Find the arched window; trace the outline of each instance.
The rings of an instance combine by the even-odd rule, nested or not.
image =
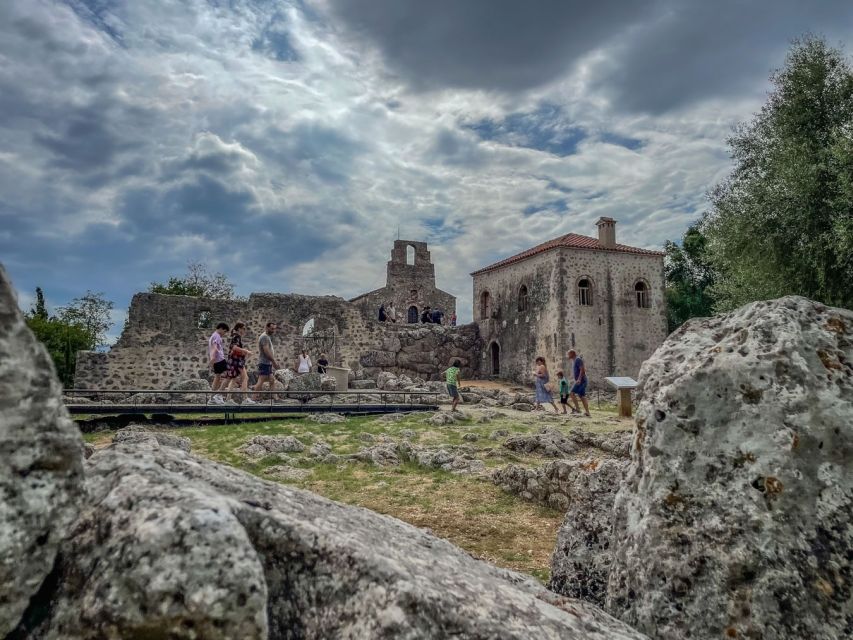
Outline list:
[[[480,297],[480,315],[481,319],[488,319],[491,314],[491,302],[490,295],[488,291],[483,291]]]
[[[581,306],[592,306],[593,295],[592,286],[592,281],[588,278],[583,278],[578,281],[577,289],[578,287],[578,304]]]
[[[199,313],[197,321],[197,328],[202,329],[206,329],[211,327],[211,312],[208,310],[204,310]]]
[[[407,265],[414,265],[415,261],[416,251],[414,246],[408,244],[406,251],[406,255]]]
[[[643,281],[641,280],[636,282],[634,289],[638,308],[650,308],[650,291],[648,285]]]
[[[519,290],[518,297],[518,312],[525,312],[529,309],[528,290],[526,285],[522,285]]]
[[[419,312],[417,306],[413,305],[408,308],[407,317],[407,322],[411,324],[416,324],[419,320]]]

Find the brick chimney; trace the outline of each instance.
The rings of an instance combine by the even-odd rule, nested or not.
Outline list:
[[[598,230],[598,236],[599,242],[602,247],[614,247],[616,244],[615,230],[616,220],[609,217],[601,217],[596,223]]]

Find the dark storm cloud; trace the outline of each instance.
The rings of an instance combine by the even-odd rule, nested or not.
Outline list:
[[[592,66],[591,84],[610,96],[617,110],[660,112],[712,96],[731,96],[762,87],[770,69],[778,64],[791,39],[810,31],[850,42],[853,11],[849,0],[823,0],[814,4],[790,0],[739,1],[671,0],[616,1],[591,3],[571,1],[457,0],[332,0],[333,12],[355,33],[367,37],[377,45],[387,62],[415,89],[462,87],[514,92],[551,82],[571,71],[582,56],[601,50],[608,60]]]
[[[653,0],[602,0],[592,3],[582,0],[535,0],[528,2],[509,0],[334,0],[332,4],[334,12],[355,32],[373,40],[383,52],[387,63],[398,70],[413,85],[420,88],[451,87],[491,88],[512,91],[528,89],[547,82],[564,73],[578,58],[642,17],[657,3]]]

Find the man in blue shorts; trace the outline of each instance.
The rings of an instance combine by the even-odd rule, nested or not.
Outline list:
[[[578,397],[583,404],[585,416],[589,417],[590,415],[586,392],[588,380],[583,360],[574,349],[568,351],[568,358],[573,361],[573,373],[574,383],[570,392],[570,400],[575,411],[580,412]]]
[[[262,391],[264,384],[268,383],[270,392],[274,390],[275,382],[274,373],[279,368],[275,360],[273,346],[271,336],[276,332],[277,326],[275,322],[268,322],[265,328],[265,332],[260,335],[258,341],[258,349],[259,353],[258,362],[258,376],[254,391]],[[256,400],[264,398],[255,397]]]

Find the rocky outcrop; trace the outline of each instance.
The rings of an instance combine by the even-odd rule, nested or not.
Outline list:
[[[537,434],[520,434],[508,437],[503,444],[506,449],[521,453],[531,453],[549,457],[563,457],[576,452],[578,448],[566,435],[555,429],[543,428]]]
[[[643,637],[595,608],[550,594],[533,580],[477,561],[452,545],[404,523],[361,509],[344,506],[302,491],[268,483],[227,467],[198,459],[150,440],[130,446],[118,444],[95,455],[89,464],[87,508],[64,545],[55,569],[55,586],[40,620],[34,620],[23,637],[143,637],[156,631],[157,637],[203,638],[400,638],[458,637],[634,639]]]
[[[169,446],[178,448],[187,452],[191,451],[191,442],[189,438],[182,436],[178,436],[153,430],[141,425],[128,425],[128,427],[118,430],[113,437],[113,442],[136,443],[148,438],[154,438],[161,446]]]
[[[61,539],[77,514],[78,504],[83,492],[83,444],[79,432],[68,417],[61,399],[61,386],[55,377],[53,363],[44,348],[32,335],[19,311],[13,290],[4,270],[0,265],[0,497],[0,636],[4,637],[15,628],[31,601],[52,569]]]
[[[641,368],[633,463],[615,501],[611,563],[606,602],[611,613],[659,638],[676,639],[710,638],[819,639],[848,638],[853,630],[851,534],[853,519],[853,312],[834,309],[795,296],[750,304],[730,314],[691,321],[673,334]]]
[[[305,445],[294,436],[280,436],[258,435],[251,438],[237,450],[250,457],[259,457],[270,454],[299,452],[304,451]]]
[[[602,459],[571,463],[571,469],[560,472],[558,468],[563,461],[552,463],[555,473],[542,475],[553,482],[541,481],[532,491],[552,489],[547,498],[550,504],[566,512],[564,523],[560,529],[551,562],[551,576],[548,587],[556,592],[588,601],[603,606],[607,591],[607,584],[612,556],[611,540],[612,514],[615,497],[628,466],[628,461],[619,459]],[[558,481],[553,483],[555,475]]]

